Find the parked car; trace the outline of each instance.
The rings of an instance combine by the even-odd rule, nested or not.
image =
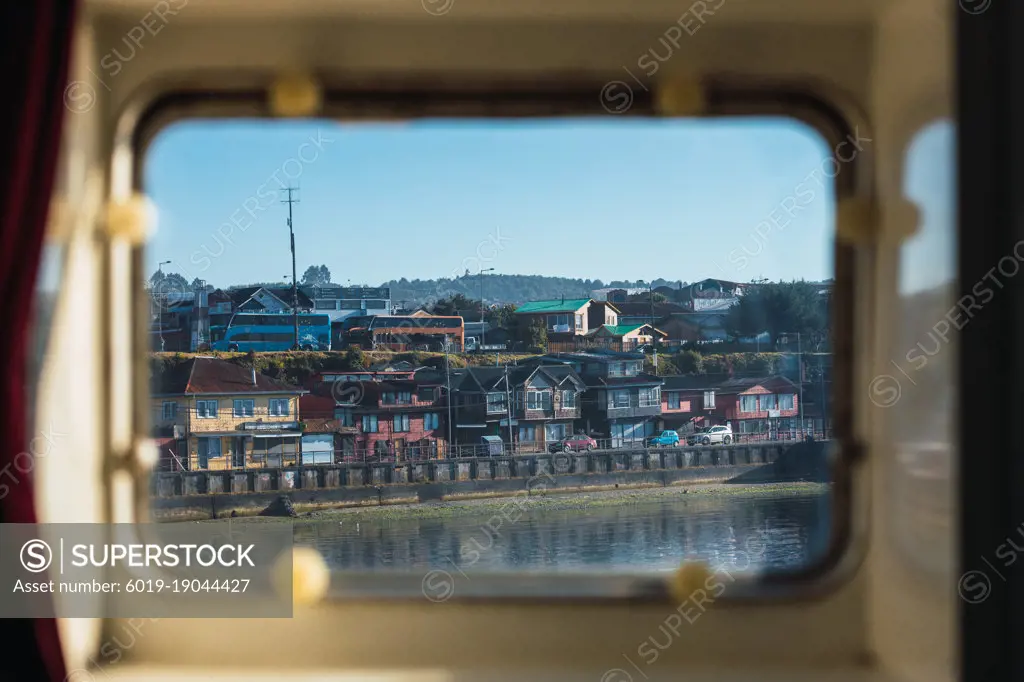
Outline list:
[[[589,436],[582,434],[575,434],[554,442],[550,443],[548,448],[551,453],[562,452],[592,450],[596,448],[597,444],[595,440]]]
[[[647,444],[649,446],[665,447],[666,446],[675,446],[679,444],[680,438],[677,432],[673,430],[665,430],[659,434],[648,439]]]
[[[695,445],[700,444],[705,445],[716,444],[729,444],[734,441],[731,426],[726,425],[724,426],[714,426],[706,428],[689,435],[686,442],[690,445]]]

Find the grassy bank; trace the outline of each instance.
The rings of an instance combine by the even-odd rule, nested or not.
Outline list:
[[[301,386],[310,376],[320,372],[349,371],[385,363],[408,362],[415,366],[428,366],[440,369],[445,367],[445,354],[436,352],[416,351],[399,352],[338,350],[326,352],[313,351],[242,353],[207,351],[198,354],[216,357],[247,366],[254,364],[257,372]],[[773,352],[700,353],[694,350],[659,353],[658,374],[692,374],[707,375],[713,382],[734,375],[765,375],[777,373],[782,354]],[[520,363],[537,356],[536,353],[510,351],[495,353],[451,353],[448,358],[453,369],[469,366],[497,366]],[[197,354],[182,352],[153,352],[151,356],[151,371],[157,375],[173,369]],[[646,360],[648,372],[655,372],[649,355]]]
[[[577,493],[564,493],[555,491],[545,494],[518,495],[511,497],[461,500],[322,510],[301,513],[296,517],[237,517],[234,522],[251,523],[271,523],[339,520],[356,521],[448,518],[501,512],[518,513],[522,511],[559,512],[657,503],[670,499],[711,499],[727,497],[771,497],[816,495],[828,492],[830,485],[818,483],[797,483],[740,485],[720,484],[684,484],[668,487]]]

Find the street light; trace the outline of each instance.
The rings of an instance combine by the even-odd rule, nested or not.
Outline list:
[[[480,294],[481,306],[480,318],[481,324],[481,337],[480,350],[483,351],[483,347],[485,343],[484,305],[483,290],[483,274],[487,272],[493,272],[495,268],[490,268],[486,269],[481,269],[479,273]]]

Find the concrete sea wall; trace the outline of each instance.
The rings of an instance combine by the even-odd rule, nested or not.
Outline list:
[[[339,464],[276,469],[158,473],[153,477],[152,506],[157,520],[205,519],[260,514],[284,497],[296,511],[506,496],[525,492],[532,494],[625,488],[660,487],[683,483],[748,482],[819,479],[825,447],[823,443],[763,443],[704,447],[606,450],[576,453],[539,454],[399,463]]]

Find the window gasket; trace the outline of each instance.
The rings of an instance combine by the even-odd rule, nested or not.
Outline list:
[[[856,272],[874,264],[867,247],[855,247],[836,240],[834,251],[834,287],[832,311],[834,456],[831,490],[831,524],[828,548],[818,560],[793,570],[755,574],[739,582],[720,599],[723,605],[816,599],[840,589],[853,574],[867,552],[863,527],[854,524],[854,467],[864,459],[865,449],[854,433],[854,311]],[[514,82],[505,77],[439,82],[394,80],[386,77],[369,81],[324,80],[322,119],[347,121],[431,118],[555,118],[576,116],[610,118],[600,106],[601,81],[568,74],[545,81]],[[239,84],[238,74],[212,74],[193,80],[191,88],[169,83],[129,102],[117,126],[116,141],[131,151],[132,189],[142,192],[144,156],[160,130],[182,120],[220,118],[271,119],[265,88]],[[703,81],[706,105],[702,117],[734,118],[776,116],[802,121],[819,133],[831,149],[861,128],[868,130],[865,114],[851,105],[851,100],[821,83],[804,81],[758,81],[713,76]],[[568,600],[604,604],[642,601],[671,602],[666,582],[659,577],[606,575],[598,581],[610,588],[594,590],[597,594],[572,594]],[[422,597],[416,574],[364,576],[345,572],[347,586],[363,585],[358,594],[344,594],[349,599],[414,599]],[[561,582],[555,574],[527,578],[516,573],[515,581],[522,589],[509,591],[498,585],[484,596],[456,595],[454,601],[552,601],[561,598],[550,587]],[[844,163],[844,172],[833,177],[836,202],[874,188],[869,152]],[[136,395],[148,397],[147,339],[141,324],[136,326]],[[637,93],[631,108],[617,118],[657,116],[652,92]],[[137,400],[133,426],[137,437],[149,432],[148,400]],[[136,482],[135,505],[139,518],[149,518],[149,484]],[[143,301],[141,246],[132,255],[137,277],[136,301]],[[479,585],[501,576],[480,576]]]

